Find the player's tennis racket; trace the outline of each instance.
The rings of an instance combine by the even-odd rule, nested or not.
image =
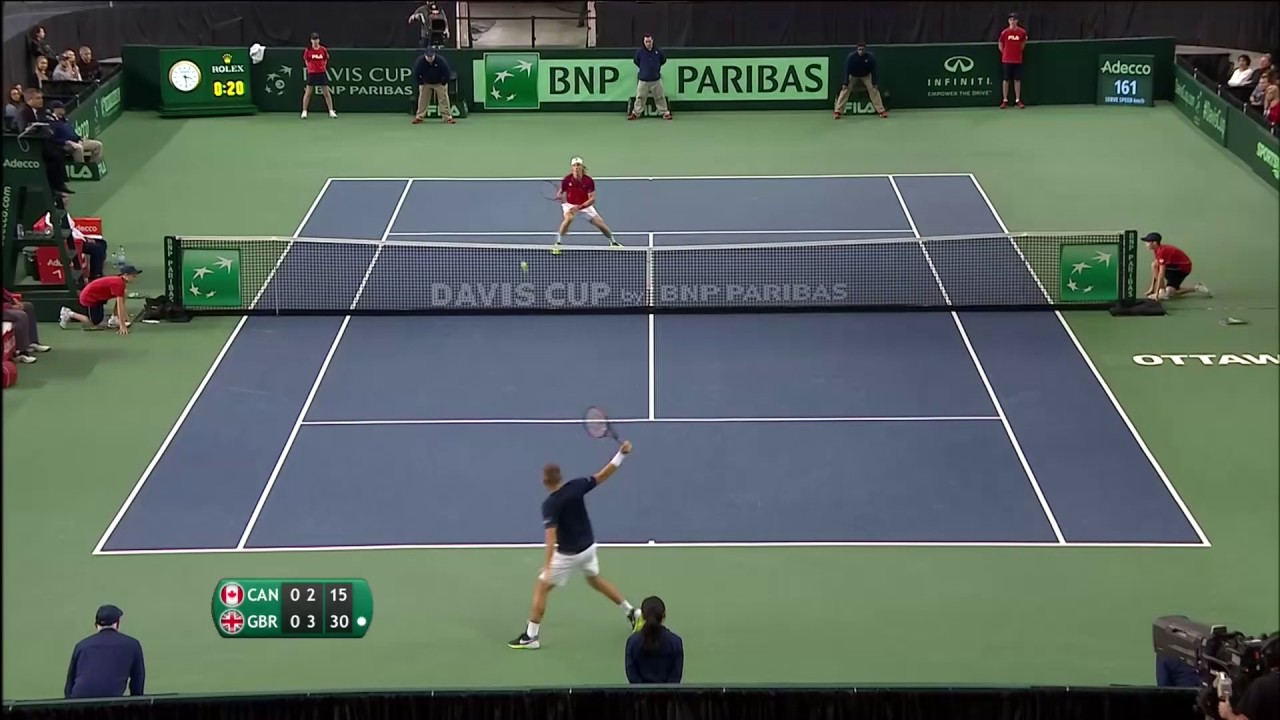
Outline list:
[[[584,423],[586,430],[590,436],[599,439],[609,436],[621,445],[621,441],[612,426],[604,410],[595,406],[588,408],[584,415]]]
[[[559,202],[560,185],[557,181],[545,180],[539,183],[542,196],[549,201]]]

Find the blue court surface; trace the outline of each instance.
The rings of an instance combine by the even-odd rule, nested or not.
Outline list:
[[[605,406],[637,448],[614,482],[589,498],[597,533],[605,545],[726,546],[788,545],[1205,546],[1207,540],[1058,312],[990,312],[254,317],[243,319],[95,549],[97,554],[269,551],[383,547],[446,548],[541,546],[540,467],[558,461],[571,476],[593,473],[613,454],[613,444],[588,438],[579,421],[587,405]],[[598,208],[624,244],[689,245],[1008,234],[973,175],[947,175],[651,178],[600,178]],[[396,276],[388,248],[411,242],[550,243],[560,210],[540,196],[536,179],[333,179],[327,182],[294,237],[372,240],[368,264],[329,272],[328,287],[356,306],[365,288],[414,281]],[[925,278],[941,297],[965,293],[963,280],[924,251],[918,267],[895,265],[907,285]],[[277,268],[281,276],[311,268],[316,258],[290,253]],[[580,220],[573,243],[601,243]],[[1013,243],[993,261],[1016,261]]]

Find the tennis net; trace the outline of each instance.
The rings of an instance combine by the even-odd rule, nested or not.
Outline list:
[[[601,245],[566,245],[555,255],[548,244],[494,244],[307,238],[174,236],[166,237],[166,277],[169,296],[194,314],[413,314],[485,312],[629,312],[820,309],[859,310],[1103,309],[1135,295],[1137,232],[1071,233],[689,245],[612,248]]]

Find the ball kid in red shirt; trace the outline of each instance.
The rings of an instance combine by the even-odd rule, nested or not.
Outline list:
[[[1007,108],[1010,80],[1014,85],[1016,106],[1020,108],[1025,108],[1021,98],[1023,51],[1028,38],[1027,30],[1019,25],[1019,17],[1017,13],[1010,13],[1007,26],[1000,34],[998,44],[1001,53],[1003,73],[1002,80],[1002,97],[1001,108]]]
[[[329,52],[320,42],[319,34],[313,32],[310,37],[310,44],[303,52],[303,58],[306,69],[307,77],[302,104],[301,118],[306,119],[308,115],[308,109],[314,88],[319,90],[324,98],[330,117],[336,117],[331,94],[327,77],[327,67],[329,59]]]
[[[100,329],[104,318],[107,303],[113,302],[113,313],[106,327],[115,327],[120,335],[127,335],[130,323],[127,319],[127,314],[125,298],[127,285],[136,279],[142,271],[132,265],[124,265],[120,270],[120,275],[99,278],[89,283],[81,290],[78,300],[89,312],[88,316],[73,311],[65,306],[60,310],[60,326],[65,329],[73,321],[79,322],[88,330]]]
[[[1196,283],[1194,287],[1184,288],[1183,283],[1192,271],[1192,262],[1187,254],[1175,246],[1164,244],[1160,233],[1152,232],[1142,238],[1154,256],[1152,264],[1152,280],[1147,293],[1148,299],[1163,300],[1194,293],[1199,293],[1211,298],[1211,293],[1203,283]]]

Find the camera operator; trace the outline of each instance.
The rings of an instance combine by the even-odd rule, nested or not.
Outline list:
[[[1237,702],[1231,696],[1219,697],[1218,714],[1221,720],[1270,720],[1280,717],[1280,635],[1272,637],[1261,651],[1262,661],[1268,669],[1266,673],[1251,681]]]
[[[422,24],[419,48],[424,49],[428,47],[443,47],[450,36],[448,18],[436,2],[430,1],[419,6],[409,18],[410,24],[416,21]]]

